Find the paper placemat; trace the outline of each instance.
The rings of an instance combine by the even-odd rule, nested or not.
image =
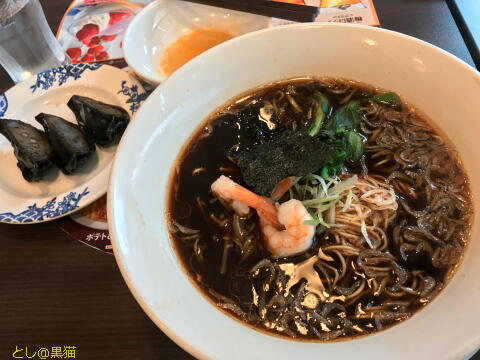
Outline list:
[[[69,57],[72,63],[102,61],[114,59],[123,58],[122,45],[124,33],[128,25],[135,15],[153,0],[74,0],[68,9],[61,22],[56,36]]]

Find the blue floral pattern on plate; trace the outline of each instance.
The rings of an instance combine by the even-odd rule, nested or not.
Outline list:
[[[7,98],[5,94],[0,94],[0,116],[4,116],[8,108],[8,102]]]
[[[75,192],[71,192],[65,196],[62,200],[58,202],[56,197],[47,202],[43,207],[39,207],[35,204],[31,205],[27,209],[20,213],[16,214],[9,212],[0,214],[0,222],[19,223],[29,223],[57,217],[68,213],[79,208],[79,203],[89,192],[88,187],[86,187],[82,193],[78,194]]]
[[[94,63],[80,63],[82,64],[60,66],[60,67],[44,71],[36,75],[36,82],[30,88],[33,94],[39,88],[47,90],[58,82],[58,86],[60,86],[67,82],[68,78],[73,78],[75,80],[79,79],[86,70],[90,70],[92,71],[96,70],[102,66],[102,64]]]
[[[137,85],[133,85],[130,87],[127,86],[127,81],[123,80],[121,84],[121,90],[117,92],[122,94],[128,97],[127,104],[130,104],[130,112],[135,113],[138,109],[141,103],[142,102],[146,99],[148,95],[145,92],[141,93],[138,92],[139,89]]]

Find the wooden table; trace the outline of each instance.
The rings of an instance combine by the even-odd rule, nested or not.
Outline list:
[[[88,247],[72,239],[52,223],[35,225],[0,225],[0,359],[11,359],[16,346],[32,349],[67,345],[76,346],[76,358],[100,360],[111,359],[187,359],[192,358],[168,338],[150,321],[137,304],[127,288],[118,270],[114,257]],[[444,0],[374,0],[382,26],[417,37],[439,46],[473,65],[473,61],[460,32]],[[70,0],[41,0],[50,25],[56,30]],[[7,75],[0,68],[0,93],[8,89],[12,84]],[[473,359],[480,360],[478,353]]]

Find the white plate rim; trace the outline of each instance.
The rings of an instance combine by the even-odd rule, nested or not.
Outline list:
[[[44,96],[47,92],[57,89],[66,90],[72,85],[88,85],[94,82],[96,87],[115,95],[121,105],[130,114],[130,121],[133,121],[134,115],[147,96],[141,84],[126,72],[116,67],[100,63],[81,63],[79,64],[68,64],[52,69],[44,71],[26,80],[15,85],[0,96],[0,118],[8,118],[15,112],[18,107],[23,106],[25,95],[32,98]],[[33,224],[51,221],[70,214],[83,208],[96,200],[106,193],[108,188],[108,180],[113,162],[113,158],[106,167],[95,176],[81,184],[56,195],[31,198],[16,198],[17,202],[0,202],[0,223],[17,224],[15,225]],[[51,213],[46,208],[49,204],[57,207]],[[17,173],[6,175],[22,177],[19,168]],[[97,79],[108,79],[108,82],[95,81]],[[0,189],[0,198],[6,192]],[[110,87],[114,83],[119,84],[114,88]],[[59,204],[63,202],[64,206]]]

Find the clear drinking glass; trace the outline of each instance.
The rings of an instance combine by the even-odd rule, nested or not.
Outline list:
[[[41,6],[38,0],[0,0],[0,63],[5,69],[15,83],[27,78],[44,70],[62,65],[66,60],[65,54],[59,43],[53,34],[47,22]]]

